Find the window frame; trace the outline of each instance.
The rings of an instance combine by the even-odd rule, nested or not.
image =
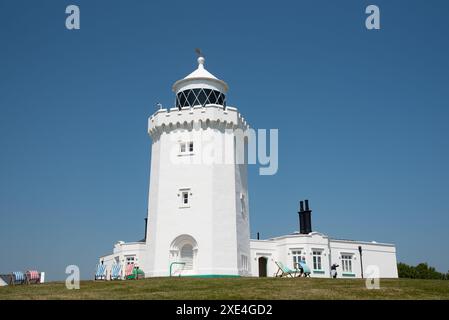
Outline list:
[[[188,205],[189,203],[189,196],[188,191],[183,191],[182,194],[182,205]]]
[[[313,270],[322,271],[323,271],[322,258],[323,250],[317,249],[312,249],[312,254]]]
[[[194,153],[194,145],[195,145],[193,140],[188,140],[190,141],[179,141],[179,156],[193,155]]]
[[[195,88],[191,89],[187,89],[178,93],[176,96],[176,105],[179,110],[186,107],[204,106],[209,104],[220,105],[226,108],[226,95],[218,90],[201,88]]]
[[[125,265],[135,264],[137,259],[136,260],[136,255],[126,255],[125,258]]]
[[[191,195],[192,197],[191,189],[189,188],[182,188],[180,189],[179,190],[178,195],[180,198],[180,202],[179,207],[182,208],[189,208],[191,205]]]
[[[179,146],[180,145],[179,153],[184,154],[186,151],[186,142],[180,142]]]
[[[353,272],[353,254],[343,253],[341,253],[340,256],[342,268],[342,273],[347,273],[352,274]]]
[[[293,268],[297,268],[299,264],[299,262],[303,262],[305,261],[305,257],[303,251],[305,249],[296,248],[294,249],[290,249],[292,258]]]

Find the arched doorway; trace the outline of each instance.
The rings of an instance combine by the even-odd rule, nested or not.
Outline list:
[[[259,269],[258,267],[259,273],[259,277],[267,277],[267,260],[269,260],[265,257],[261,257],[258,259],[258,263]]]
[[[196,258],[198,254],[198,245],[196,241],[191,235],[184,234],[175,238],[172,242],[170,246],[169,254],[170,270],[170,276],[175,275],[194,275],[196,272]]]

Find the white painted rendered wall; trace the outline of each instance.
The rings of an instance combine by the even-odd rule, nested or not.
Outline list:
[[[333,261],[341,266],[341,260],[340,258],[342,253],[352,253],[354,257],[353,267],[353,271],[357,277],[361,277],[361,271],[360,254],[358,248],[360,245],[362,248],[362,259],[364,272],[364,276],[367,277],[367,268],[371,265],[379,268],[379,274],[380,278],[398,278],[396,252],[395,245],[369,242],[361,242],[331,239],[332,259]]]
[[[213,147],[218,152],[224,148],[220,142],[228,136],[233,140],[233,133],[226,132],[224,129],[247,128],[246,123],[235,108],[229,107],[225,110],[216,104],[204,107],[184,108],[181,112],[174,108],[169,111],[163,108],[149,118],[149,132],[152,138],[151,170],[147,238],[147,259],[143,270],[149,276],[168,276],[170,263],[177,259],[170,257],[170,246],[175,239],[182,235],[188,235],[194,238],[197,244],[193,271],[183,271],[182,275],[238,275],[244,273],[240,269],[240,254],[250,255],[249,244],[249,220],[242,220],[239,205],[241,192],[248,199],[247,191],[246,170],[238,170],[234,162],[218,164],[202,163],[203,147],[202,134],[210,134]],[[184,156],[195,164],[173,164],[173,152],[179,149],[179,141],[194,141],[194,151],[192,155]],[[180,189],[190,189],[191,194],[189,207],[181,207]],[[231,148],[231,160],[235,159],[234,149]]]
[[[337,270],[339,278],[361,278],[361,274],[360,257],[358,247],[362,246],[364,272],[365,278],[367,275],[366,270],[369,265],[374,265],[379,267],[379,278],[398,278],[397,267],[396,250],[394,245],[359,241],[338,240],[330,239],[326,236],[316,232],[307,235],[295,234],[274,238],[267,240],[250,240],[252,268],[252,276],[259,276],[259,271],[258,258],[263,256],[268,258],[267,271],[267,276],[273,276],[278,269],[274,261],[279,261],[293,270],[293,259],[291,253],[294,250],[300,250],[305,253],[306,263],[312,271],[311,277],[322,277],[326,278],[330,277],[330,265],[336,262],[339,266]],[[353,254],[352,267],[353,275],[349,275],[343,276],[341,258],[342,254]],[[325,273],[317,273],[313,271],[313,250],[322,250],[322,270]]]
[[[239,267],[239,274],[242,276],[247,276],[251,275],[252,263],[250,248],[250,223],[248,191],[247,172],[247,165],[237,164],[236,163],[235,168],[236,190],[235,189],[237,214],[236,213],[237,236]],[[247,270],[243,269],[241,259],[242,255],[246,256],[248,260]]]
[[[117,242],[114,246],[112,254],[103,256],[99,258],[99,263],[103,262],[104,265],[106,265],[106,275],[108,280],[111,272],[112,265],[118,262],[122,267],[122,272],[123,276],[126,263],[126,256],[135,256],[135,264],[145,272],[146,262],[145,260],[147,255],[146,252],[146,247],[145,243],[141,242],[131,242],[127,243],[121,242]],[[94,274],[96,270],[92,270],[92,278]]]
[[[267,276],[270,277],[274,276],[278,268],[275,264],[275,261],[279,261],[278,251],[277,248],[277,244],[275,241],[265,240],[254,240],[250,239],[251,261],[251,275],[257,277],[259,276],[259,267],[258,260],[260,257],[264,257],[268,259],[267,264]]]

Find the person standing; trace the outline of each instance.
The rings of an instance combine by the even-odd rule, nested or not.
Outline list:
[[[338,267],[340,266],[334,263],[333,265],[332,263],[331,270],[331,277],[335,279],[336,277],[337,279],[337,267]]]

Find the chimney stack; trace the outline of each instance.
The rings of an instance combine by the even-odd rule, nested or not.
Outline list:
[[[308,234],[312,231],[311,218],[311,212],[312,212],[309,208],[309,204],[308,200],[304,200],[306,201],[300,201],[300,208],[298,214],[299,214],[300,234]],[[305,204],[305,210],[304,207],[304,202]]]

